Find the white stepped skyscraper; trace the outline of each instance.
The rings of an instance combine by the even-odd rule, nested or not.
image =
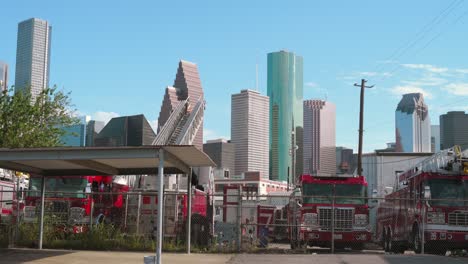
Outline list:
[[[262,178],[268,179],[269,175],[269,113],[269,98],[256,91],[248,90],[242,90],[240,93],[232,95],[231,108],[231,141],[235,146],[235,175],[239,175],[248,171],[259,171]]]

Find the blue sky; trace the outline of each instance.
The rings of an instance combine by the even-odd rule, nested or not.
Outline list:
[[[439,124],[439,115],[451,110],[468,110],[468,36],[466,32],[468,17],[468,4],[462,0],[440,1],[249,1],[102,1],[35,1],[17,0],[7,1],[1,4],[0,29],[1,34],[0,59],[10,64],[10,86],[14,81],[17,23],[33,16],[47,20],[52,24],[51,83],[72,92],[72,100],[79,112],[97,119],[106,119],[118,115],[144,114],[151,122],[157,119],[165,87],[173,84],[179,59],[185,59],[198,64],[207,103],[205,119],[205,138],[230,137],[230,95],[243,89],[255,87],[255,64],[259,64],[259,90],[266,95],[266,60],[268,52],[286,49],[304,57],[304,99],[325,98],[337,105],[337,144],[357,149],[357,142],[359,90],[352,85],[364,77],[376,87],[366,91],[364,151],[385,147],[385,143],[394,141],[394,111],[402,93],[420,91],[425,93],[432,124]]]

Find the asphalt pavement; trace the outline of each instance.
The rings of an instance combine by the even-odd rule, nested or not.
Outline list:
[[[312,263],[317,264],[407,264],[457,264],[468,263],[468,258],[462,258],[428,255],[417,255],[409,253],[400,255],[396,255],[378,254],[369,252],[351,253],[344,252],[336,254],[321,253],[299,254],[189,254],[191,255],[183,254],[163,253],[163,263],[178,264],[278,264],[308,264]],[[17,249],[10,249],[6,250],[0,250],[0,263],[9,263],[13,264],[22,263],[79,264],[91,263],[124,264],[143,263],[143,257],[154,254],[150,252],[93,251],[51,250]]]

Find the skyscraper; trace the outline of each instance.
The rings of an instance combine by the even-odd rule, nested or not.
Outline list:
[[[34,101],[40,92],[49,85],[50,48],[51,46],[51,27],[47,21],[35,18],[32,18],[19,23],[18,29],[16,63],[15,82],[15,88],[16,92],[21,91],[31,93],[32,99]]]
[[[256,91],[248,90],[242,90],[240,93],[231,95],[231,142],[235,144],[235,176],[250,171],[259,171],[262,178],[268,178],[269,172],[269,140],[268,136],[269,130],[269,98]]]
[[[2,91],[8,89],[8,65],[5,63],[1,61],[0,62],[0,91]]]
[[[105,125],[106,124],[102,121],[91,120],[87,123],[86,128],[86,141],[85,145],[88,146],[94,146],[94,141],[95,139],[104,127]]]
[[[96,137],[94,144],[99,147],[118,146],[136,146],[151,145],[155,137],[155,134],[151,126],[143,114],[138,115],[117,117],[111,119]]]
[[[468,149],[468,114],[462,111],[452,111],[440,116],[440,137],[441,149],[446,149],[454,146],[455,145],[460,145],[463,150]]]
[[[191,62],[180,60],[177,72],[173,87],[166,87],[165,93],[158,120],[158,133],[162,128],[172,112],[180,101],[185,100],[189,97],[191,107],[193,107],[199,99],[204,100],[203,91],[198,71],[197,65]],[[203,149],[203,122],[200,126],[193,142],[194,145],[201,150]]]
[[[63,130],[67,133],[61,137],[61,142],[62,142],[64,146],[75,146],[84,147],[86,144],[86,136],[87,138],[86,131],[87,133],[86,125],[89,118],[88,116],[80,116],[82,117],[78,117],[79,123],[71,126],[64,127]]]
[[[302,165],[303,161],[302,151],[303,117],[303,108],[302,104],[303,96],[303,58],[292,53],[283,50],[278,52],[269,53],[267,63],[267,94],[270,100],[270,179],[275,180],[294,182],[296,177],[303,171]],[[293,160],[296,161],[293,167]],[[295,177],[291,176],[295,173]]]
[[[440,151],[440,126],[438,125],[431,125],[431,152],[435,153]]]
[[[398,105],[395,113],[396,129],[396,152],[431,152],[431,137],[430,132],[431,132],[428,108],[424,101],[423,94],[419,93],[412,93],[408,94],[404,94]]]
[[[235,145],[231,142],[224,139],[216,139],[214,140],[208,140],[203,146],[203,151],[216,163],[216,168],[213,168],[215,178],[230,178],[230,175],[234,175],[235,163]]]
[[[303,137],[304,159],[303,163],[304,165],[303,173],[318,175],[331,176],[336,174],[336,133],[335,129],[336,125],[336,109],[335,105],[329,102],[320,100],[305,100],[303,104],[304,118],[304,133]]]

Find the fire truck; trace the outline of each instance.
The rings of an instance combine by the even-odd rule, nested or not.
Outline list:
[[[365,243],[369,241],[371,237],[369,222],[369,208],[367,202],[367,182],[363,176],[352,176],[320,177],[308,175],[302,175],[300,181],[300,191],[295,190],[292,195],[288,208],[288,219],[290,243],[292,249],[309,246],[330,247],[333,243],[336,249],[348,247],[355,249],[362,249]]]
[[[423,248],[426,253],[442,254],[451,249],[468,249],[468,150],[462,153],[459,146],[455,147],[441,151],[424,160],[412,168],[396,177],[394,192],[384,197],[385,201],[380,204],[377,210],[377,232],[376,236],[387,252],[402,253],[407,249],[412,249],[417,253],[421,253]]]
[[[118,181],[114,181],[115,176],[56,176],[54,177],[46,177],[45,213],[53,215],[55,223],[65,227],[71,225],[70,231],[77,233],[83,232],[87,229],[87,225],[95,220],[91,218],[98,217],[100,222],[106,219],[114,223],[120,223],[124,204],[124,193],[128,191],[128,187],[124,182]],[[39,213],[42,181],[41,177],[31,175],[29,190],[26,197],[26,205],[24,208],[24,222],[35,222]],[[114,193],[113,195],[104,193]]]
[[[129,227],[129,231],[145,235],[153,236],[156,231],[156,224],[154,220],[157,215],[158,195],[157,191],[147,191],[140,195],[129,195],[129,218],[128,223]],[[163,232],[164,237],[170,239],[174,239],[185,236],[185,225],[188,213],[188,199],[187,192],[179,191],[165,191],[164,196],[164,204],[163,223],[164,227]],[[204,225],[203,229],[209,231],[209,223],[208,219],[209,213],[209,196],[206,192],[197,189],[193,189],[192,198],[192,222],[199,226]]]
[[[11,221],[13,210],[13,202],[15,199],[15,192],[14,194],[15,187],[14,183],[12,181],[0,180],[0,224]]]

